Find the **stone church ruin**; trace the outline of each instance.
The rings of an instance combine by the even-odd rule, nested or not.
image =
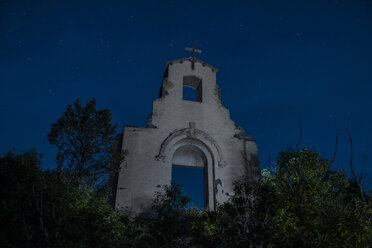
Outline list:
[[[192,57],[168,62],[165,69],[158,99],[154,100],[151,114],[147,121],[146,127],[139,127],[125,126],[123,133],[121,151],[126,156],[121,165],[121,170],[118,176],[115,204],[116,209],[127,208],[135,213],[147,212],[151,206],[154,194],[159,191],[163,185],[170,185],[173,166],[181,166],[203,168],[204,173],[204,207],[214,211],[218,202],[223,204],[233,193],[233,182],[245,175],[253,181],[259,177],[259,167],[258,154],[256,142],[230,119],[230,113],[221,103],[220,89],[216,83],[217,68],[195,58],[195,52],[201,52],[193,46],[192,50]],[[194,92],[193,99],[184,100],[183,92],[187,88],[191,88]]]

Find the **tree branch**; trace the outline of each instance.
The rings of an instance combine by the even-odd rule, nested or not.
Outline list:
[[[332,164],[334,161],[336,157],[337,150],[338,144],[338,133],[336,133],[336,135],[335,148],[334,153],[332,159],[330,162]]]
[[[42,201],[42,195],[41,193],[40,202],[35,192],[35,188],[33,184],[32,186],[32,192],[35,203],[37,214],[38,212],[39,221],[39,225],[43,236],[44,236],[47,243],[49,246],[49,235],[48,231],[45,227],[43,221]]]
[[[352,137],[350,132],[349,127],[347,127],[348,137],[349,135],[350,151],[350,169],[352,174],[354,178],[354,181],[357,182],[358,182],[356,174],[354,169],[353,162],[353,150]]]
[[[366,161],[366,156],[364,156],[363,163],[359,178],[359,184],[362,185],[362,182],[364,170]]]
[[[299,151],[299,146],[301,142],[302,138],[302,119],[300,119],[300,123],[299,138],[297,145],[296,143],[297,151],[298,153]]]

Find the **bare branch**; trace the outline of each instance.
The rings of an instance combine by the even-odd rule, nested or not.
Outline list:
[[[47,243],[49,244],[49,234],[47,229],[44,225],[43,217],[42,204],[43,200],[42,195],[42,193],[40,197],[40,202],[36,194],[34,185],[32,185],[32,194],[35,202],[36,210],[38,214],[39,220],[39,226],[41,230],[42,234],[45,238]]]
[[[299,146],[301,142],[302,138],[302,119],[300,119],[300,123],[299,138],[297,145],[296,143],[297,151],[298,153],[299,151]]]
[[[362,187],[362,183],[364,170],[366,161],[366,156],[364,156],[362,168],[360,173],[358,185],[359,183],[360,187]]]
[[[363,163],[362,167],[362,171],[361,169],[359,176],[359,180],[358,185],[359,183],[360,192],[362,195],[364,201],[363,185],[362,183],[363,181],[363,177],[364,169],[366,164],[367,156],[364,155]]]
[[[353,162],[353,150],[352,137],[350,132],[349,127],[347,127],[348,137],[349,135],[350,151],[350,169],[352,174],[354,178],[354,181],[357,182],[358,182],[356,174],[354,169]]]
[[[317,151],[316,150],[313,140],[312,142],[312,147],[313,151]]]
[[[271,151],[269,151],[268,158],[268,164],[267,168],[269,169],[270,173],[273,173],[274,171],[273,166],[271,164]]]
[[[364,202],[364,200],[365,200],[362,183],[363,175],[364,170],[365,166],[366,157],[364,157],[364,163],[363,161],[362,171],[361,169],[359,180],[355,172],[354,167],[352,161],[353,163],[353,150],[352,139],[351,134],[349,128],[347,128],[348,133],[349,137],[350,147],[351,151],[350,166],[351,172],[354,178],[354,182],[357,183],[360,191],[361,196]]]
[[[334,153],[332,159],[330,162],[332,164],[334,161],[336,157],[337,150],[338,144],[338,133],[336,133],[336,135],[335,148]]]

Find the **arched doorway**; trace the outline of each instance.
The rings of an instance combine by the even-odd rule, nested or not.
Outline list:
[[[189,145],[185,145],[180,147],[174,152],[172,160],[172,180],[178,184],[182,184],[182,190],[187,193],[187,195],[191,197],[192,201],[192,204],[200,209],[204,209],[208,207],[208,185],[207,183],[208,179],[207,160],[202,150],[200,150],[197,146]]]
[[[214,210],[214,206],[213,179],[214,175],[213,162],[214,160],[207,146],[202,142],[194,138],[186,138],[178,141],[171,149],[172,159],[172,179],[176,171],[186,174],[184,173],[191,175],[186,177],[183,175],[184,182],[175,182],[186,185],[190,190],[198,192],[196,196],[198,197],[202,194],[204,209],[208,208],[209,209]],[[194,197],[190,195],[192,199]]]

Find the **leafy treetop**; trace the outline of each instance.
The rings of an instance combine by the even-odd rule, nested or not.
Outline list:
[[[56,159],[57,165],[57,169],[63,173],[69,183],[76,184],[86,183],[93,186],[104,185],[110,173],[118,170],[119,162],[121,158],[117,150],[117,141],[115,137],[116,124],[112,124],[112,116],[109,109],[96,110],[96,101],[93,97],[84,107],[78,99],[72,105],[68,105],[62,116],[54,123],[48,136],[48,141],[57,147],[57,154]]]

